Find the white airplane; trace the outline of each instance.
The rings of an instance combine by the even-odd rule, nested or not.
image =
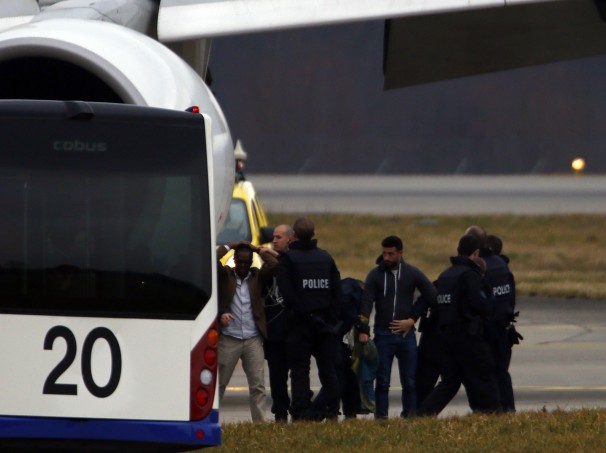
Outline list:
[[[223,224],[233,184],[233,144],[227,123],[218,104],[204,82],[212,37],[282,29],[376,19],[403,18],[391,23],[387,59],[386,86],[393,87],[530,63],[526,61],[516,61],[495,66],[495,58],[482,58],[458,64],[450,57],[440,70],[449,74],[437,76],[423,72],[422,58],[435,62],[440,52],[457,53],[443,44],[456,41],[450,30],[458,30],[456,39],[482,43],[467,28],[466,17],[488,25],[483,36],[494,35],[500,44],[503,37],[494,26],[501,17],[508,21],[526,20],[530,6],[543,17],[569,18],[561,23],[570,22],[571,10],[591,10],[590,18],[600,20],[592,0],[555,1],[546,0],[186,0],[0,0],[0,98],[25,99],[49,99],[115,102],[181,110],[197,104],[212,120],[212,150],[214,161],[215,216],[218,226]],[[578,40],[569,39],[578,51]],[[424,32],[420,41],[413,33]],[[472,66],[465,69],[456,69],[462,65]],[[599,52],[606,51],[601,43]]]
[[[13,446],[71,448],[159,448],[163,451],[186,451],[220,443],[218,375],[218,285],[213,240],[226,215],[234,181],[234,147],[224,115],[204,81],[212,36],[361,20],[403,17],[390,24],[391,64],[398,68],[399,28],[428,32],[430,36],[416,41],[420,48],[433,41],[432,36],[449,36],[425,21],[433,17],[448,29],[468,18],[476,18],[526,17],[527,6],[555,19],[551,4],[566,12],[568,5],[582,5],[592,19],[600,16],[591,0],[531,2],[491,0],[0,0],[0,232],[0,283],[3,291],[0,306],[0,382],[0,449]],[[409,68],[395,71],[393,86],[405,84]],[[184,112],[197,105],[204,116]],[[416,80],[432,79],[422,74]]]

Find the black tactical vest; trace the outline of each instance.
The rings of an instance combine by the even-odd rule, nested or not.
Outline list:
[[[508,267],[506,262],[497,256],[492,255],[482,258],[486,261],[487,269],[485,278],[492,289],[492,296],[494,307],[494,319],[496,327],[504,327],[508,325],[512,318],[515,306],[515,289],[513,276]]]
[[[461,276],[467,272],[474,272],[470,267],[462,265],[455,265],[442,272],[438,278],[437,283],[437,289],[438,291],[436,308],[439,328],[447,326],[460,325],[466,321],[464,315],[467,308],[462,305],[464,304],[463,295],[463,289],[459,281]]]
[[[297,313],[306,313],[321,312],[329,309],[334,292],[332,277],[333,260],[328,253],[321,249],[314,248],[307,250],[290,249],[286,254],[292,265],[295,290],[298,296],[297,306],[293,307]]]

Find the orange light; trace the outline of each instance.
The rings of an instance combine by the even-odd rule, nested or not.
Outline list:
[[[197,403],[201,406],[205,406],[207,404],[208,400],[208,396],[209,396],[207,391],[203,389],[199,389],[196,394],[196,399]]]
[[[217,358],[217,354],[215,350],[213,349],[206,349],[204,353],[204,357],[205,363],[209,366],[211,366],[215,364]]]
[[[572,169],[576,172],[580,172],[584,170],[585,166],[585,160],[582,158],[578,157],[573,160],[571,164]]]
[[[208,344],[212,346],[216,346],[218,342],[218,339],[219,335],[217,330],[215,329],[211,329],[208,331],[207,338]]]

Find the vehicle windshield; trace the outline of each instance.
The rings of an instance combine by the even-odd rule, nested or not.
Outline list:
[[[222,244],[226,244],[243,240],[250,241],[252,240],[252,236],[249,218],[244,200],[235,198],[233,198],[230,207],[223,229],[217,239],[217,243]]]
[[[35,157],[40,152],[29,149],[19,156],[19,151],[3,149],[0,159],[0,262],[1,312],[94,316],[193,319],[200,313],[212,292],[208,184],[205,172],[204,151],[201,147],[176,146],[161,153],[144,146],[114,153],[109,148],[103,152],[54,152],[52,159]]]

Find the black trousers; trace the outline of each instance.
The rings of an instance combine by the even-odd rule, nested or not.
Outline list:
[[[499,389],[500,401],[503,411],[508,412],[515,412],[515,405],[512,381],[509,370],[512,354],[512,349],[509,340],[509,333],[504,329],[497,331],[492,342],[493,352],[496,362],[496,372]]]
[[[355,418],[360,411],[361,407],[360,389],[357,376],[351,368],[351,351],[347,345],[341,341],[338,349],[341,353],[336,355],[336,369],[339,383],[340,395],[343,413],[346,418]],[[327,398],[330,398],[327,391],[322,387],[319,392],[313,400],[311,406],[312,411],[320,416],[326,411],[327,403]]]
[[[289,369],[287,348],[285,341],[266,341],[264,344],[264,353],[268,364],[269,374],[269,379],[272,401],[272,405],[271,412],[277,416],[286,418],[290,407],[290,399],[288,391],[288,377]]]
[[[301,323],[292,326],[287,337],[287,349],[291,374],[291,413],[293,420],[308,419],[317,419],[311,410],[310,367],[311,356],[315,358],[321,385],[325,393],[326,416],[332,418],[338,416],[340,393],[336,365],[338,361],[339,347],[338,340],[334,335],[326,333],[317,333],[310,329],[307,324]]]
[[[465,387],[470,405],[474,411],[483,412],[496,412],[501,410],[494,357],[490,345],[483,337],[470,335],[465,332],[451,334],[442,334],[444,351],[440,382],[425,399],[418,411],[418,415],[437,415],[443,410],[456,394],[462,383]]]
[[[417,407],[420,407],[424,401],[434,388],[439,378],[442,365],[443,348],[441,338],[439,333],[435,331],[436,329],[430,330],[428,329],[421,334],[418,347],[416,384],[417,398]]]

